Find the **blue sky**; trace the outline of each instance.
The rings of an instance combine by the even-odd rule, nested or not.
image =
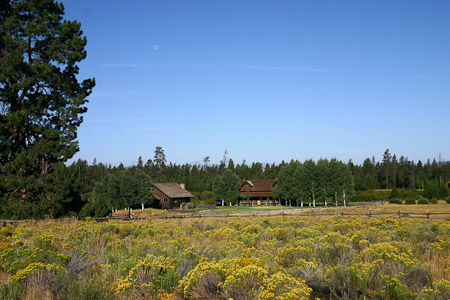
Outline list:
[[[88,40],[87,59],[80,64],[80,78],[95,77],[97,84],[91,96],[84,122],[79,129],[80,152],[74,157],[117,165],[122,162],[126,165],[134,164],[140,155],[146,160],[153,157],[155,146],[163,146],[168,161],[179,163],[199,162],[208,155],[214,164],[221,160],[225,149],[236,163],[247,161],[274,162],[335,157],[345,161],[351,158],[356,164],[373,155],[379,161],[385,149],[416,161],[437,157],[440,152],[443,159],[450,159],[449,119],[450,93],[450,1],[173,1],[167,0],[137,1],[108,1],[64,0],[67,19],[80,21]]]

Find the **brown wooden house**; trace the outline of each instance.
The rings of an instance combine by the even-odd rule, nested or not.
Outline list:
[[[153,193],[154,197],[158,200],[161,208],[166,209],[175,209],[179,208],[183,204],[189,203],[193,196],[190,192],[185,189],[184,184],[170,183],[153,183],[154,190]]]
[[[240,198],[239,205],[247,206],[252,205],[276,205],[277,203],[272,194],[276,187],[277,181],[274,179],[267,179],[263,180],[240,180]]]

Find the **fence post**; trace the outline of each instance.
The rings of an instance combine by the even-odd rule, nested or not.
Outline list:
[[[398,214],[399,219],[401,219],[401,214],[399,209]]]
[[[368,217],[371,218],[371,212],[369,212]]]
[[[343,211],[342,213],[341,211],[341,217],[345,216],[344,215]]]
[[[430,219],[430,212],[429,212],[425,215],[427,215],[427,219]]]

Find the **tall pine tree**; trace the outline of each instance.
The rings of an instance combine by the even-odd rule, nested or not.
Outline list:
[[[49,0],[34,1],[16,0],[7,0],[0,3],[0,162],[0,187],[1,215],[10,217],[12,209],[21,210],[25,207],[46,206],[44,202],[50,200],[48,176],[56,169],[56,165],[66,161],[78,151],[77,130],[82,121],[81,115],[86,112],[86,98],[91,92],[95,84],[93,78],[79,82],[77,78],[79,70],[77,64],[86,57],[85,47],[87,40],[82,35],[81,26],[79,22],[63,20],[64,8],[62,4]],[[20,217],[41,216],[46,213],[39,210],[25,210]]]

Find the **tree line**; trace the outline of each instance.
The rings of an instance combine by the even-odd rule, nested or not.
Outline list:
[[[122,209],[128,206],[139,208],[144,203],[146,207],[152,204],[151,182],[170,182],[185,183],[187,189],[200,201],[226,200],[233,204],[239,196],[239,180],[250,179],[277,179],[278,185],[273,197],[291,205],[321,204],[350,201],[355,192],[377,189],[386,189],[402,188],[413,190],[429,187],[445,187],[445,182],[450,180],[450,164],[427,160],[426,164],[419,161],[415,163],[403,158],[398,161],[394,159],[377,161],[367,158],[360,166],[350,161],[346,163],[335,159],[328,159],[282,162],[278,164],[254,162],[248,165],[245,161],[235,164],[231,158],[225,158],[217,164],[211,164],[208,157],[203,158],[203,163],[191,164],[179,164],[167,162],[162,146],[155,149],[153,158],[145,161],[140,156],[136,164],[126,167],[122,164],[115,166],[108,165],[95,160],[90,164],[85,160],[80,159],[69,165],[58,164],[47,180],[49,190],[41,202],[11,201],[2,193],[1,217],[8,218],[42,217],[46,216],[57,217],[71,215],[105,215],[113,209]]]

